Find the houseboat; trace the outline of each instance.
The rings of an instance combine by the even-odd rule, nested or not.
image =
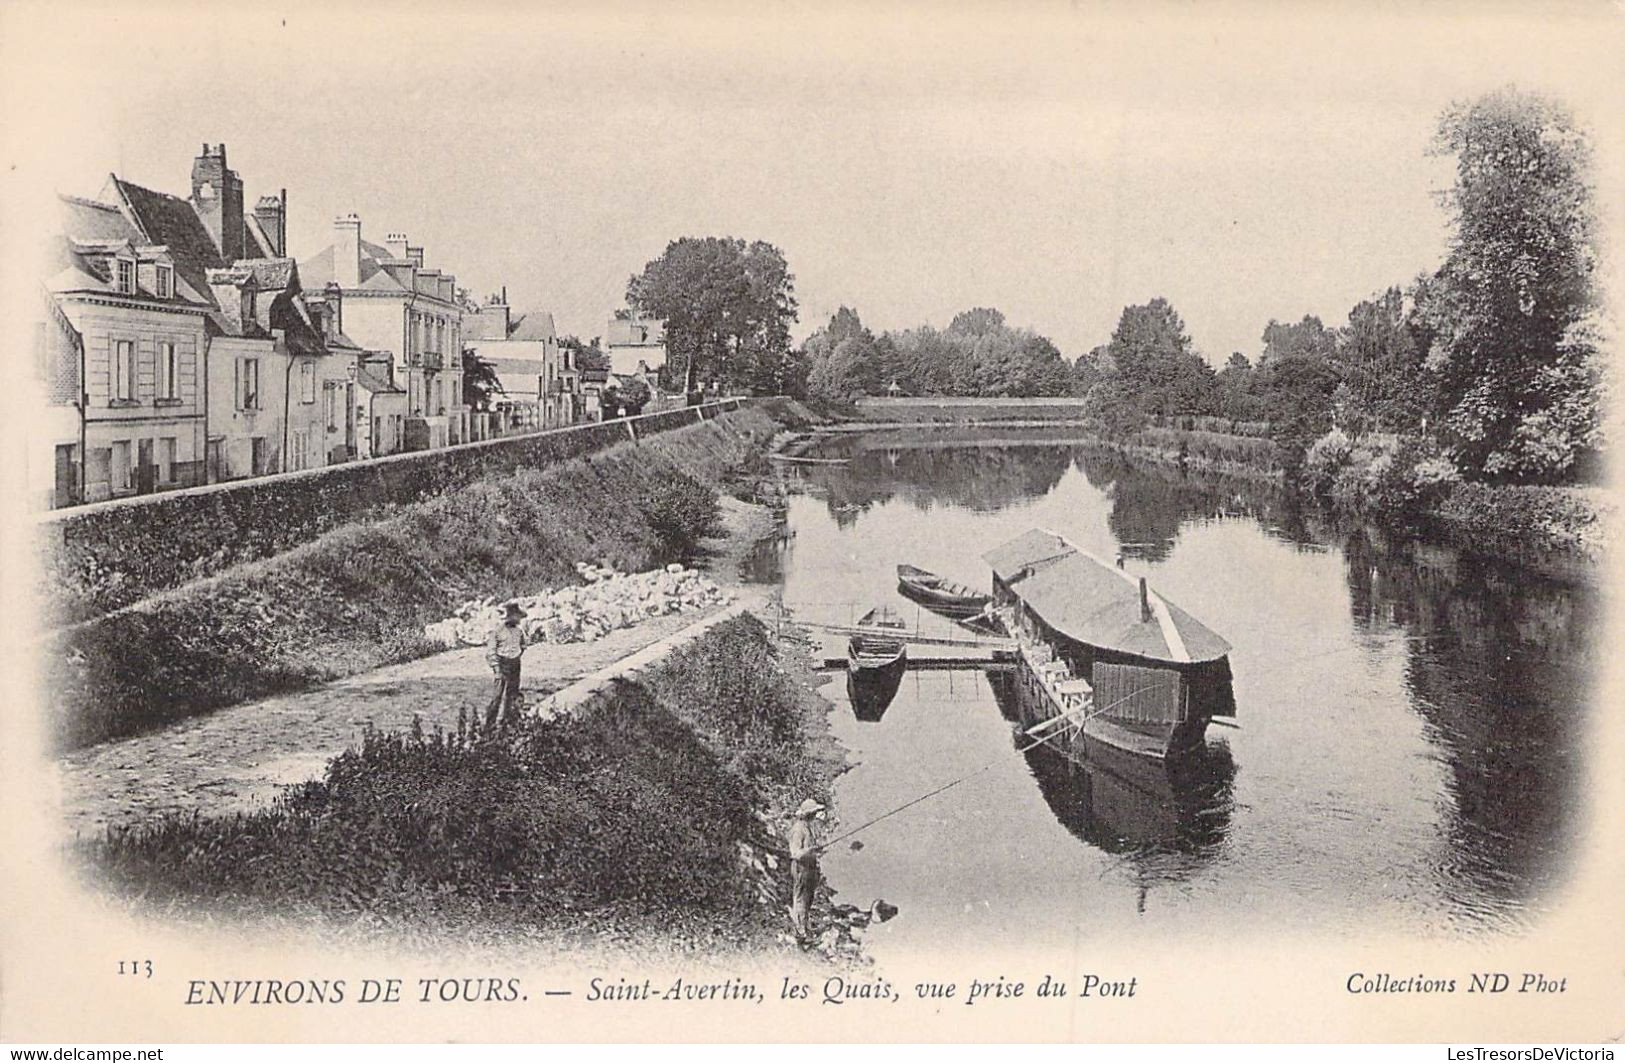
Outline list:
[[[993,603],[1019,647],[1021,680],[1028,685],[1034,718],[1029,732],[1078,760],[1099,746],[1147,758],[1171,759],[1201,748],[1210,719],[1236,715],[1228,659],[1230,644],[1147,586],[1146,581],[1102,560],[1053,532],[1036,528],[984,555],[992,570]]]

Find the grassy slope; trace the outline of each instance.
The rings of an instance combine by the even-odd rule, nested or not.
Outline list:
[[[429,652],[420,630],[470,596],[523,592],[576,582],[575,561],[605,559],[624,569],[644,568],[661,559],[661,544],[642,501],[688,474],[710,483],[772,437],[779,424],[762,409],[746,409],[722,418],[549,467],[481,480],[434,499],[401,507],[385,519],[343,526],[278,557],[241,566],[195,589],[173,591],[141,607],[76,627],[60,635],[46,653],[59,743],[70,747],[99,741],[267,694],[355,673]]]
[[[378,734],[332,763],[322,781],[304,785],[261,813],[230,818],[173,820],[88,843],[80,854],[120,895],[161,911],[330,918],[346,924],[362,914],[391,936],[558,940],[651,939],[686,949],[770,947],[783,927],[782,873],[770,873],[763,861],[782,846],[761,826],[760,814],[781,811],[807,795],[824,795],[839,763],[819,750],[828,705],[803,695],[761,622],[743,617],[724,622],[672,656],[644,682],[618,684],[568,719],[527,721],[513,736]]]

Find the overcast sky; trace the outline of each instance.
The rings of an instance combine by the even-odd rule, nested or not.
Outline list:
[[[1428,5],[1107,8],[1090,4],[837,10],[827,5],[749,5],[728,18],[721,9],[630,7],[611,17],[584,7],[389,5],[371,16],[338,3],[233,8],[128,4],[78,8],[10,6],[0,17],[8,130],[29,119],[36,135],[9,145],[14,180],[93,195],[109,170],[150,187],[184,194],[201,143],[224,141],[249,198],[288,188],[293,253],[306,256],[329,244],[334,214],[356,211],[370,240],[400,229],[480,296],[504,285],[518,307],[552,309],[562,331],[592,337],[622,298],[627,278],[678,235],[731,235],[778,244],[795,272],[803,337],[845,303],[875,329],[944,324],[961,308],[987,304],[1051,337],[1070,358],[1107,339],[1124,304],[1168,296],[1211,361],[1258,350],[1265,322],[1313,313],[1339,324],[1355,301],[1438,265],[1447,221],[1434,196],[1450,182],[1449,164],[1425,155],[1437,113],[1452,100],[1511,83],[1557,93],[1606,133],[1618,131],[1625,51],[1618,5]]]

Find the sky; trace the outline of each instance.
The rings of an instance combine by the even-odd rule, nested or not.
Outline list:
[[[330,244],[334,215],[358,212],[368,240],[399,230],[479,297],[505,286],[516,308],[552,310],[562,333],[598,336],[633,274],[678,236],[729,235],[777,244],[795,273],[802,338],[847,304],[874,330],[946,324],[959,309],[987,305],[1053,339],[1070,359],[1107,340],[1123,306],[1164,295],[1182,315],[1199,351],[1218,365],[1234,350],[1256,356],[1265,323],[1313,314],[1337,325],[1355,302],[1439,265],[1450,230],[1437,195],[1451,184],[1451,161],[1427,154],[1438,114],[1453,101],[1511,84],[1560,96],[1597,130],[1606,180],[1618,174],[1625,14],[1618,4],[1175,4],[527,6],[516,4],[350,6],[337,1],[316,5],[11,5],[0,8],[0,84],[13,214],[45,217],[47,188],[94,196],[109,173],[182,195],[201,144],[224,142],[252,200],[288,188],[291,251],[308,256]]]

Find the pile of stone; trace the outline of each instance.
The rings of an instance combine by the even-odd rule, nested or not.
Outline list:
[[[585,584],[511,599],[485,598],[467,601],[450,617],[425,627],[425,637],[446,647],[484,644],[492,627],[502,622],[508,602],[517,603],[527,616],[519,622],[527,643],[565,643],[597,640],[612,630],[628,627],[657,616],[692,611],[728,601],[731,596],[698,571],[676,564],[637,574],[624,574],[610,567],[576,563]]]

